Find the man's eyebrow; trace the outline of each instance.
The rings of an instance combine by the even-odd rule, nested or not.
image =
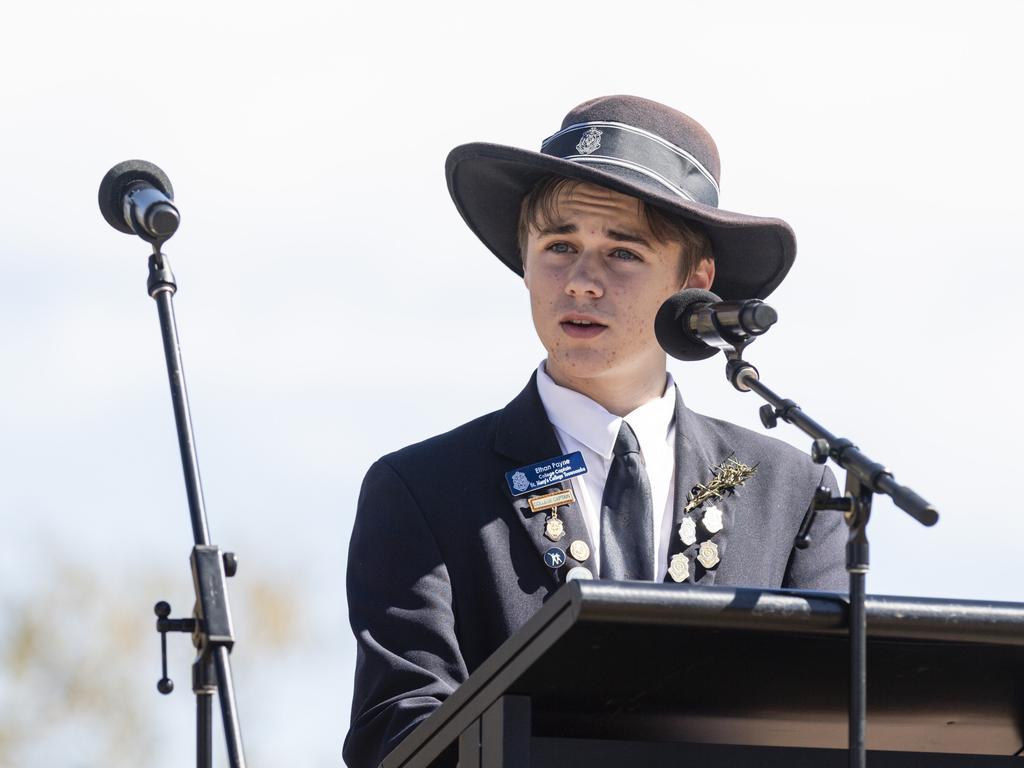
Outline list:
[[[633,233],[616,231],[617,230],[609,230],[607,233],[608,237],[619,242],[628,242],[640,244],[648,248],[652,248],[652,247],[648,240],[637,234]]]
[[[578,231],[577,225],[570,223],[551,223],[539,229],[539,236],[543,236],[557,234],[571,234]]]

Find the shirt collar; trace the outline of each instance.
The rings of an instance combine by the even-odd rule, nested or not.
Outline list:
[[[539,395],[551,424],[606,459],[611,459],[615,442],[623,419],[607,411],[604,407],[582,394],[556,384],[546,372],[543,361],[537,368],[537,384]],[[676,401],[676,388],[671,374],[666,374],[666,386],[663,395],[642,405],[624,417],[636,434],[642,452],[647,456],[664,449],[674,420]]]

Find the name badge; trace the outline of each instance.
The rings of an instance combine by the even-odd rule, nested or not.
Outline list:
[[[513,495],[519,496],[555,484],[588,472],[581,452],[578,451],[570,454],[556,457],[510,471],[505,474],[506,480]]]

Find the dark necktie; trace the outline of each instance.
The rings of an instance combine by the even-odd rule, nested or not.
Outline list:
[[[600,578],[619,580],[651,580],[653,572],[653,519],[651,490],[646,470],[641,459],[639,445],[632,428],[623,420],[614,446],[613,457],[603,494],[601,510]]]

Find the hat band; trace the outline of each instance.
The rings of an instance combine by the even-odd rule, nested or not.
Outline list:
[[[656,135],[635,127],[619,123],[595,121],[568,126],[545,140],[540,148],[542,153],[583,164],[608,165],[628,169],[642,174],[685,199],[714,207],[718,206],[719,190],[714,177],[688,152]]]

